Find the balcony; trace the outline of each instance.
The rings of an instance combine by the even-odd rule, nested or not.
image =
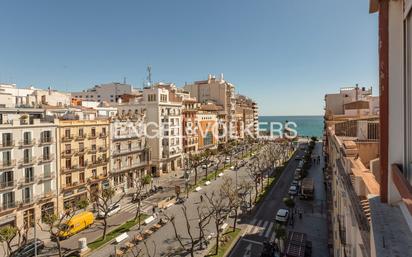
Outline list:
[[[342,163],[340,159],[336,160],[336,166],[338,171],[338,175],[340,178],[340,182],[341,180],[345,191],[348,196],[351,205],[350,208],[356,220],[357,225],[358,225],[361,236],[362,242],[365,247],[368,251],[367,256],[370,256],[370,226],[366,215],[363,210],[360,200],[353,187],[351,179],[350,174],[346,172]]]
[[[55,157],[54,154],[47,154],[49,155],[44,155],[40,156],[39,160],[39,164],[45,163],[53,161]]]
[[[87,134],[85,133],[77,135],[75,140],[77,141],[81,141],[86,139],[87,138]]]
[[[88,152],[88,148],[84,147],[82,148],[80,148],[75,151],[76,154],[79,155],[83,155],[87,153]]]
[[[73,156],[74,154],[74,150],[70,149],[65,149],[67,150],[63,150],[61,153],[62,158],[69,158]]]
[[[92,177],[87,179],[88,183],[94,183],[99,182],[106,179],[107,177],[107,175],[100,175],[96,176],[92,176]]]
[[[91,154],[96,154],[97,152],[97,148],[91,148],[88,152]]]
[[[79,182],[76,182],[68,183],[62,186],[62,191],[66,191],[71,190],[84,185],[87,184],[83,181]]]
[[[147,162],[138,162],[140,163],[133,162],[132,164],[128,163],[127,165],[120,167],[116,167],[111,170],[111,173],[119,173],[131,170],[131,169],[135,169],[141,167],[142,167],[148,164]]]
[[[106,158],[99,158],[98,160],[92,161],[89,165],[88,163],[88,168],[92,168],[104,165],[107,165],[108,161],[108,159]]]
[[[41,202],[50,200],[50,199],[55,197],[56,196],[56,192],[55,191],[52,191],[38,195],[37,199]]]
[[[0,149],[9,149],[14,147],[15,145],[15,144],[14,140],[10,140],[10,141],[1,142],[0,145]]]
[[[97,134],[90,134],[89,136],[88,134],[88,139],[96,139],[97,138]]]
[[[109,149],[105,146],[101,146],[100,148],[99,146],[99,152],[105,152]]]
[[[0,190],[6,190],[13,189],[15,187],[17,183],[16,184],[16,180],[12,180],[10,181],[6,181],[0,182]]]
[[[36,177],[35,176],[31,176],[29,177],[25,177],[19,180],[19,186],[21,186],[21,187],[33,184],[37,182],[36,179]]]
[[[0,170],[5,170],[14,168],[16,165],[16,160],[3,160],[3,162],[0,162]]]
[[[19,161],[19,165],[20,167],[31,166],[35,164],[36,164],[37,160],[36,157],[29,157],[25,158],[22,158],[24,159]]]
[[[39,176],[39,182],[43,182],[49,180],[51,180],[55,178],[55,174],[53,173],[47,173],[49,174],[44,174]]]
[[[0,212],[2,212],[12,210],[16,208],[17,208],[17,206],[16,202],[6,202],[2,204],[0,208]]]
[[[62,167],[61,169],[61,173],[69,173],[82,170],[85,169],[85,166],[73,165],[70,167]]]
[[[19,203],[20,207],[22,208],[26,207],[35,203],[35,201],[34,197],[31,196],[31,197],[22,198],[24,199],[20,202]]]
[[[61,141],[64,142],[69,142],[73,140],[74,139],[74,135],[70,134],[72,135],[66,135],[61,138]]]
[[[34,139],[30,140],[23,140],[19,142],[19,144],[20,148],[31,147],[32,147],[36,144],[36,140]]]
[[[39,144],[40,146],[45,145],[51,144],[55,142],[54,141],[52,137],[41,137]]]

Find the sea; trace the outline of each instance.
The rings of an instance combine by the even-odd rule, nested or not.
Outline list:
[[[323,123],[323,116],[259,116],[259,128],[262,130],[268,130],[270,126],[270,122],[277,122],[283,124],[287,121],[289,122],[293,122],[296,124],[296,128],[298,136],[307,137],[315,136],[319,138],[322,138],[324,124]],[[271,125],[275,128],[279,128],[279,126]],[[289,127],[292,128],[294,127]]]

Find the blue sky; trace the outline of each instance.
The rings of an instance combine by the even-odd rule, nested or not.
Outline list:
[[[154,81],[175,82],[178,86],[191,81],[205,79],[208,73],[217,74],[224,73],[225,79],[235,84],[239,93],[246,94],[257,100],[263,115],[300,115],[321,114],[323,110],[323,97],[325,93],[338,91],[340,87],[358,83],[363,86],[373,86],[376,94],[378,77],[377,16],[368,13],[368,0],[203,0],[134,0],[130,1],[78,0],[57,1],[53,0],[24,1],[18,0],[1,0],[0,5],[0,81],[17,83],[19,87],[33,85],[46,88],[50,86],[65,91],[84,89],[96,84],[114,81],[122,81],[125,76],[128,82],[140,87],[145,77],[146,65],[152,65]]]

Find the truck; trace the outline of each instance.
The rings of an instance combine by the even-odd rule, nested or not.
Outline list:
[[[301,193],[300,198],[303,199],[313,199],[314,189],[314,183],[313,178],[305,178],[302,180],[301,187]]]

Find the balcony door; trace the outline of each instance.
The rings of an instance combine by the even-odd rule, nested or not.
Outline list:
[[[2,142],[3,146],[11,146],[12,144],[12,134],[10,133],[3,133],[2,136]]]
[[[32,139],[31,134],[31,132],[24,132],[23,137],[24,145],[29,145]]]
[[[11,164],[11,151],[4,151],[3,154],[3,165],[7,166]]]
[[[27,187],[22,189],[23,202],[25,203],[29,203],[32,199],[32,191],[31,187]]]

